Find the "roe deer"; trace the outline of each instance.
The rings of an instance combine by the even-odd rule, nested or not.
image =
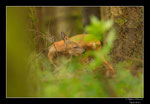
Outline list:
[[[86,39],[90,37],[88,36],[92,36],[88,34],[80,34],[73,36],[70,38],[69,38],[65,35],[66,34],[62,32],[61,34],[63,39],[63,40],[55,42],[52,44],[49,50],[48,57],[52,65],[53,64],[56,68],[56,66],[53,61],[54,57],[56,57],[60,55],[69,56],[77,56],[82,54],[87,51],[92,50],[96,50],[101,48],[101,42],[99,40],[95,39],[96,40],[91,40],[87,42]],[[112,66],[103,58],[102,59],[104,64],[108,69],[110,71],[113,73],[114,73],[114,70]]]
[[[71,41],[70,41],[68,37],[66,37],[66,36],[63,32],[61,33],[63,40],[59,41],[53,43],[50,48],[48,53],[48,57],[52,65],[53,64],[56,68],[56,65],[53,60],[54,60],[54,58],[61,55],[66,56],[76,56],[80,55],[85,52],[84,48],[83,48],[75,42]]]

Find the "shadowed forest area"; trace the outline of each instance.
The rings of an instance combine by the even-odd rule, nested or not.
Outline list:
[[[119,97],[143,98],[144,88],[144,74],[143,61],[144,43],[143,32],[144,28],[143,23],[144,9],[142,6],[136,7],[126,7],[120,6],[106,7],[64,7],[60,6],[50,7],[11,7],[7,6],[6,11],[6,58],[7,64],[6,70],[7,74],[6,85],[6,97],[11,97],[74,97],[78,98],[83,97]]]

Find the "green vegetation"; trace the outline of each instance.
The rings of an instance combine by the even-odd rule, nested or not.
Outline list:
[[[106,44],[102,47],[103,48],[97,51],[93,51],[89,54],[92,54],[94,56],[95,60],[88,65],[92,67],[94,67],[92,68],[99,66],[101,63],[102,59],[101,59],[102,57],[107,55],[109,53],[113,46],[113,43],[115,39],[115,30],[112,28],[113,22],[112,20],[109,20],[105,22],[104,21],[100,21],[95,17],[91,17],[91,25],[90,25],[86,27],[86,31],[90,34],[92,34],[90,38],[89,36],[89,40],[88,38],[87,41],[91,40],[98,39],[101,41],[103,40],[104,36],[105,34],[106,36],[106,32],[109,30],[107,39],[106,40]]]

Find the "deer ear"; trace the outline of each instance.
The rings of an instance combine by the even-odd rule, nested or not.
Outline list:
[[[63,39],[65,43],[68,39],[68,38],[64,32],[61,32],[62,39]]]

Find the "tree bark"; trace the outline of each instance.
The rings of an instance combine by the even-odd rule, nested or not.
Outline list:
[[[143,7],[101,7],[101,10],[102,20],[113,19],[114,21],[114,27],[116,28],[116,32],[117,38],[114,44],[114,47],[111,53],[114,57],[114,60],[118,62],[125,59],[118,57],[118,55],[123,56],[125,56],[140,59],[142,60],[143,58]]]

